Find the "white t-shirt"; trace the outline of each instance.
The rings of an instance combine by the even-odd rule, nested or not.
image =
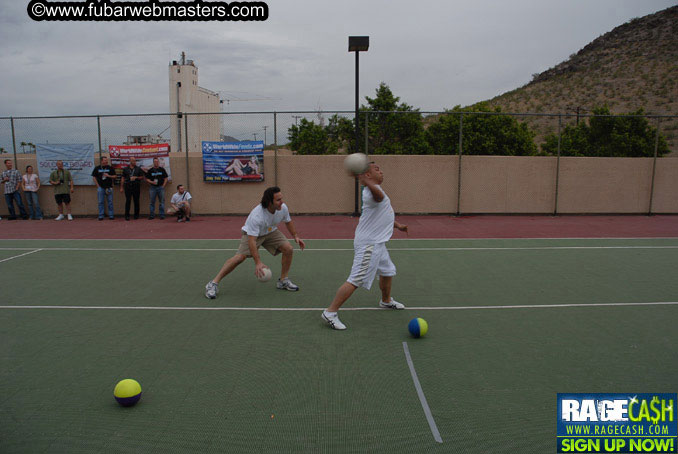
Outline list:
[[[35,174],[24,174],[22,177],[23,180],[25,185],[26,191],[34,192],[38,190],[37,181],[38,176]]]
[[[192,197],[188,191],[184,191],[184,193],[183,194],[175,193],[171,198],[171,204],[177,204],[184,201],[189,201],[193,198]]]
[[[395,217],[389,198],[380,186],[377,185],[384,195],[384,199],[380,202],[376,202],[373,197],[372,193],[368,187],[363,187],[362,198],[363,203],[362,212],[355,233],[354,244],[375,244],[387,242],[391,237],[393,232]]]
[[[272,232],[277,229],[277,225],[281,222],[290,222],[291,220],[287,205],[283,203],[281,209],[272,213],[260,204],[257,205],[250,213],[242,230],[251,236],[262,236]]]

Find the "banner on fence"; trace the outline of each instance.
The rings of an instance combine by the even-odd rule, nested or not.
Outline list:
[[[203,173],[204,181],[211,182],[254,181],[258,182],[264,180],[264,173],[263,154],[264,145],[263,141],[225,142],[218,142],[202,141]]]
[[[94,185],[91,174],[94,167],[94,144],[36,144],[36,154],[39,178],[46,185],[49,181],[49,177],[52,171],[57,170],[56,162],[60,160],[63,161],[63,167],[70,171],[74,185]]]
[[[164,144],[134,145],[110,145],[109,150],[111,165],[115,170],[116,174],[116,184],[119,183],[122,173],[122,169],[128,166],[130,157],[136,158],[136,165],[146,172],[153,166],[153,158],[159,158],[159,166],[164,168],[168,175],[168,178],[171,182],[172,178],[169,155],[169,144]]]

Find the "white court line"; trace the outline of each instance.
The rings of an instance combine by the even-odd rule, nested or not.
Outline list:
[[[612,240],[629,240],[633,241],[644,240],[677,240],[678,236],[672,237],[500,237],[438,238],[392,238],[388,241],[499,241],[515,240],[522,241],[541,241],[564,240],[591,240],[595,241]],[[122,242],[149,241],[167,242],[178,241],[240,241],[240,238],[169,238],[162,239],[154,238],[23,238],[19,239],[13,238],[0,238],[0,241],[95,241],[118,241]],[[354,238],[311,238],[304,241],[354,241]]]
[[[7,258],[0,260],[0,263],[15,259],[20,257],[32,254],[36,252],[42,251],[44,249],[34,249],[29,252],[15,256]]]
[[[234,307],[183,307],[161,306],[60,306],[38,305],[3,305],[0,309],[42,309],[97,310],[148,310],[171,311],[278,311],[286,312],[291,311],[321,311],[327,308],[294,308]],[[678,302],[633,302],[629,303],[583,303],[536,305],[509,305],[487,306],[453,306],[431,307],[407,307],[406,310],[477,310],[500,309],[533,309],[556,308],[598,307],[611,306],[615,307],[624,306],[667,306],[678,305]],[[386,311],[391,310],[378,307],[357,307],[353,308],[341,308],[342,311],[367,311],[371,310]]]
[[[647,249],[678,249],[678,245],[674,246],[569,246],[537,247],[451,247],[429,248],[425,247],[419,248],[388,248],[390,252],[393,251],[504,251],[527,250],[620,250]],[[237,248],[66,248],[53,248],[47,247],[38,250],[45,251],[119,251],[123,252],[131,251],[150,252],[155,251],[162,252],[171,251],[194,252],[220,252],[237,251]],[[323,252],[354,251],[354,248],[307,248],[303,251],[296,249],[294,251],[303,252]],[[0,250],[32,250],[35,248],[6,248],[0,247]]]
[[[408,347],[407,342],[403,342],[403,346],[405,355],[417,393],[424,412],[435,441],[439,443],[443,443],[442,439],[431,412],[419,381],[410,354]]]

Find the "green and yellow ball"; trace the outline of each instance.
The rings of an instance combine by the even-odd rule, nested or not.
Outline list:
[[[129,407],[135,405],[140,399],[142,392],[140,384],[135,379],[123,379],[115,386],[114,393],[114,397],[119,404],[125,407]]]
[[[421,318],[415,318],[410,321],[408,325],[408,329],[411,335],[415,338],[419,338],[425,336],[428,330],[428,325],[426,321]]]

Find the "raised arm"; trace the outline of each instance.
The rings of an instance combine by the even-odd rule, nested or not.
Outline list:
[[[373,198],[377,203],[381,202],[384,198],[384,194],[379,188],[376,183],[367,173],[363,173],[358,177],[361,184],[366,187],[371,191]]]

